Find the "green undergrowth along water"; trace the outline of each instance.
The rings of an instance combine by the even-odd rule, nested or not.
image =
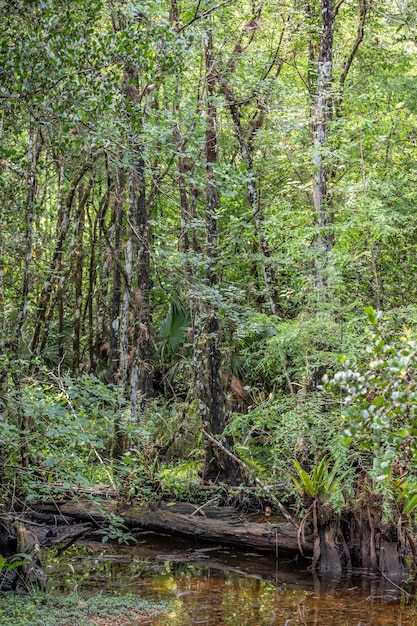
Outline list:
[[[105,624],[104,620],[109,620],[110,625],[112,619],[124,617],[118,624],[149,624],[154,618],[167,611],[168,607],[167,603],[148,601],[132,595],[115,596],[96,594],[89,597],[81,597],[74,593],[66,596],[55,596],[48,594],[20,594],[9,592],[0,596],[0,626],[91,626],[95,623]]]

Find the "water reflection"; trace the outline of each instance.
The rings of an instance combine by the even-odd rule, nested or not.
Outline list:
[[[50,579],[58,592],[67,593],[75,589],[84,593],[132,593],[156,600],[169,600],[169,613],[148,622],[154,626],[228,625],[267,626],[417,626],[417,610],[401,601],[399,590],[383,578],[367,576],[352,575],[343,579],[320,578],[307,571],[305,565],[282,561],[278,563],[270,556],[228,550],[218,546],[198,546],[190,542],[159,536],[148,536],[141,545],[133,547],[118,547],[99,544],[87,544],[74,546],[64,554],[64,559],[59,560],[50,555]]]

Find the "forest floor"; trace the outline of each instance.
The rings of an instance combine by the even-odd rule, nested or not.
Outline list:
[[[46,593],[35,592],[27,594],[5,593],[0,596],[0,625],[5,626],[47,626],[143,626],[151,624],[156,617],[167,610],[167,606],[163,603],[158,604],[144,600],[138,597],[128,596],[109,597],[100,594],[85,598],[81,598],[76,594],[65,596],[55,596]]]

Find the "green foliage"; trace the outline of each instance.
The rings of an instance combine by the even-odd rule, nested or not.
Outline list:
[[[335,375],[333,382],[340,386],[343,396],[343,413],[348,425],[345,431],[345,443],[358,445],[371,453],[373,461],[373,470],[377,478],[383,480],[401,472],[414,475],[417,457],[416,403],[417,397],[417,343],[410,331],[405,329],[400,341],[392,344],[383,334],[380,322],[383,314],[368,308],[369,330],[368,365],[360,370],[346,359],[342,360],[343,369]]]
[[[179,24],[173,24],[173,6],[170,2],[32,1],[0,2],[0,98],[2,106],[0,125],[0,449],[4,491],[16,482],[28,496],[47,495],[51,483],[80,484],[113,480],[124,497],[149,496],[155,480],[165,480],[172,487],[197,469],[202,455],[199,406],[190,399],[193,344],[187,341],[190,297],[203,325],[205,305],[213,303],[220,316],[223,365],[249,385],[254,404],[247,415],[234,415],[227,428],[244,460],[257,472],[285,478],[294,455],[310,477],[323,459],[350,453],[340,445],[341,422],[336,398],[321,389],[323,374],[332,378],[340,352],[346,355],[344,370],[335,376],[343,390],[344,414],[350,425],[345,439],[359,448],[363,463],[371,454],[376,476],[415,472],[415,340],[407,330],[401,347],[391,346],[372,320],[370,362],[364,363],[361,310],[369,303],[393,312],[394,324],[415,325],[417,300],[415,152],[417,117],[415,34],[417,14],[408,2],[393,9],[388,2],[369,12],[362,41],[343,85],[339,82],[357,34],[359,3],[340,3],[336,21],[333,66],[334,109],[323,156],[329,169],[326,208],[332,242],[325,274],[329,284],[329,299],[323,303],[317,285],[315,244],[322,228],[312,208],[312,101],[317,84],[316,60],[311,57],[319,44],[321,15],[318,6],[277,7],[271,0],[259,4],[260,17],[254,19],[254,3],[179,3]],[[128,382],[119,394],[97,379],[108,374],[98,352],[110,329],[121,328],[121,312],[112,311],[118,271],[122,294],[130,300],[129,339],[131,356],[137,357],[142,313],[149,306],[152,319],[153,370],[163,377],[156,389],[175,401],[144,401],[138,424],[131,424],[127,406]],[[217,198],[215,285],[207,286],[205,115],[203,43],[209,27],[214,38],[218,159],[214,169]],[[147,221],[144,247],[152,260],[150,302],[141,301],[147,291],[127,276],[131,233],[136,246],[142,235],[130,216],[129,180],[137,163],[139,145],[143,162]],[[114,469],[110,462],[115,421],[134,447]],[[271,317],[266,262],[274,270],[278,316]],[[178,473],[158,466],[160,449],[165,451],[163,462],[177,464]],[[236,103],[235,118],[222,90],[225,82]],[[120,212],[120,249],[116,250],[116,203]],[[77,357],[94,375],[78,376]],[[79,355],[75,346],[76,321],[80,326]],[[243,137],[251,154],[246,156],[239,143]],[[143,249],[132,254],[139,263]]]
[[[400,514],[409,517],[417,508],[417,481],[410,477],[397,479],[393,482],[392,487],[393,496]]]
[[[125,544],[137,542],[134,536],[129,530],[127,526],[126,526],[122,517],[113,513],[108,513],[106,516],[106,528],[98,531],[97,532],[102,535],[102,542],[105,543],[109,541],[117,541],[118,544],[127,543]]]
[[[161,370],[162,384],[168,395],[171,395],[175,389],[182,389],[181,381],[175,380],[182,377],[190,367],[190,361],[187,349],[184,345],[190,323],[190,317],[189,313],[177,299],[173,299],[170,304],[168,311],[163,321],[158,333],[159,337],[155,344],[158,362],[157,367]]]
[[[4,576],[5,573],[12,571],[28,563],[31,559],[30,555],[23,553],[19,553],[12,556],[11,558],[7,560],[0,553],[0,576]],[[0,592],[4,581],[4,577],[0,583]]]
[[[40,487],[44,496],[48,496],[50,483],[62,482],[69,487],[72,484],[85,485],[93,481],[97,482],[108,481],[109,477],[106,461],[114,428],[114,423],[120,404],[117,394],[92,375],[84,375],[76,379],[68,377],[62,378],[51,376],[44,382],[28,378],[23,389],[10,391],[8,404],[9,421],[1,424],[1,431],[8,437],[4,440],[4,470],[19,466],[22,441],[26,443],[28,456],[31,462],[31,472],[21,468],[18,480],[19,487],[26,491],[29,497],[38,497]]]
[[[8,626],[56,626],[62,622],[64,615],[66,624],[77,624],[77,626],[89,626],[92,622],[92,617],[98,620],[114,620],[119,619],[121,614],[127,619],[137,621],[143,618],[148,620],[165,611],[167,607],[162,603],[157,603],[144,600],[137,597],[126,595],[122,597],[114,596],[107,597],[101,594],[91,596],[87,598],[81,598],[76,594],[64,596],[54,596],[50,594],[43,597],[31,595],[8,594],[0,598],[0,623],[8,624]]]
[[[290,467],[293,457],[297,457],[305,468],[314,467],[324,455],[330,455],[335,458],[339,458],[341,463],[347,465],[349,461],[349,451],[340,442],[343,426],[340,416],[335,410],[330,411],[326,404],[326,395],[318,392],[305,398],[299,397],[273,397],[255,407],[250,408],[247,414],[235,416],[225,429],[232,437],[245,460],[256,465],[272,481],[281,481],[289,476]]]
[[[162,359],[166,354],[170,355],[175,354],[182,343],[186,335],[187,329],[190,323],[189,313],[184,308],[177,300],[173,300],[170,306],[167,314],[163,322],[160,332],[160,342],[157,346]]]
[[[188,500],[193,492],[193,489],[199,486],[201,481],[198,472],[202,467],[203,463],[202,458],[191,458],[167,467],[162,467],[158,474],[159,479],[163,490],[163,494],[171,499],[184,500]]]
[[[344,469],[340,461],[332,459],[331,457],[323,457],[313,468],[310,473],[307,473],[296,459],[291,459],[298,476],[290,475],[293,481],[297,490],[301,496],[306,496],[313,500],[318,500],[324,504],[331,504],[335,509],[340,511],[343,507],[345,503],[344,495],[347,486],[345,480],[350,470]]]

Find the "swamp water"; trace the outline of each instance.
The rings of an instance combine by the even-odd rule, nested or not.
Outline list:
[[[410,599],[404,601],[398,588],[384,578],[355,575],[336,580],[314,576],[302,565],[281,558],[277,561],[273,556],[235,550],[221,546],[201,545],[182,539],[146,533],[136,546],[118,546],[99,543],[80,543],[68,549],[59,557],[46,554],[47,569],[50,584],[56,593],[105,594],[136,594],[145,599],[168,602],[168,613],[145,622],[151,626],[231,625],[236,626],[413,626],[417,626],[417,608]]]

